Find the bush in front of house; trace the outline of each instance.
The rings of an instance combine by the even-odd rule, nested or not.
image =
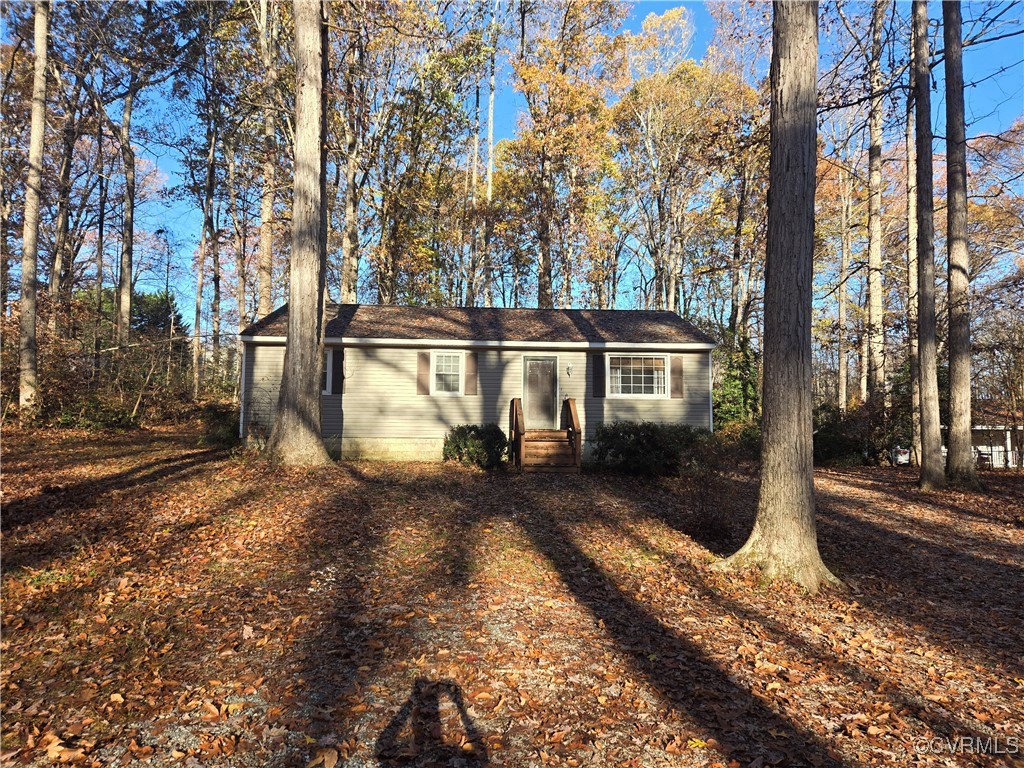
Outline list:
[[[481,425],[469,424],[455,426],[449,429],[444,439],[442,455],[445,461],[456,461],[465,465],[474,465],[487,469],[495,468],[500,464],[507,449],[507,439],[504,433],[495,422]]]
[[[683,424],[661,424],[644,421],[618,421],[598,425],[595,435],[593,458],[597,464],[631,474],[660,476],[702,472],[714,467],[718,458],[713,436],[708,430]]]

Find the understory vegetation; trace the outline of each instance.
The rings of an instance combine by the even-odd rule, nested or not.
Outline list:
[[[824,561],[850,588],[811,597],[788,585],[763,585],[757,573],[721,573],[711,565],[742,542],[754,518],[757,474],[739,464],[708,478],[484,473],[452,464],[345,462],[314,470],[273,467],[257,456],[200,444],[200,430],[164,427],[117,432],[4,430],[2,749],[4,764],[146,765],[303,766],[309,764],[462,765],[635,765],[638,754],[652,768],[724,766],[977,765],[979,755],[923,750],[952,738],[1004,739],[1024,717],[1022,570],[1024,566],[1024,477],[1017,473],[983,472],[988,493],[918,492],[913,471],[864,467],[817,470],[819,540]]]

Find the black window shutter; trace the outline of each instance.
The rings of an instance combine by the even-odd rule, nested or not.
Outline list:
[[[344,349],[335,347],[332,351],[332,385],[331,390],[332,394],[340,394],[344,393]]]
[[[465,368],[464,395],[469,396],[474,396],[478,394],[478,366],[477,353],[474,351],[468,351],[465,356]]]
[[[671,389],[671,398],[683,398],[685,394],[683,364],[683,357],[678,355],[674,355],[670,357],[671,367],[670,375]]]
[[[599,353],[593,353],[589,355],[592,369],[592,381],[593,397],[602,398],[606,396],[606,378],[605,359],[603,354]]]
[[[421,351],[418,353],[417,376],[417,395],[430,395],[430,360],[431,356],[429,351]]]

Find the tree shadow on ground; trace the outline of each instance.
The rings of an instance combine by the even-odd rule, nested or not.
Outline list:
[[[1024,576],[1018,550],[1010,545],[994,544],[997,553],[1007,555],[1007,562],[1000,562],[966,551],[961,534],[950,526],[917,519],[912,529],[872,521],[869,499],[845,497],[839,492],[816,491],[818,540],[824,561],[836,574],[858,586],[857,600],[907,625],[923,628],[935,642],[955,651],[966,646],[978,660],[1020,675],[1020,663],[1014,655],[1024,643]],[[726,474],[696,483],[665,504],[648,505],[656,518],[720,556],[729,555],[741,546],[753,524],[757,500],[757,479]],[[867,489],[882,494],[892,491],[883,483],[872,481]],[[833,482],[846,483],[846,473],[833,476]],[[862,482],[856,473],[852,485]]]

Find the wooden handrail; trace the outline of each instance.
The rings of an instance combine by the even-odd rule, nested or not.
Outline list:
[[[525,431],[525,423],[521,398],[513,398],[510,403],[509,422],[509,450],[510,458],[516,467],[521,468],[523,463],[525,448],[523,435]]]
[[[562,422],[563,426],[567,431],[567,435],[572,444],[574,453],[575,463],[578,468],[581,464],[582,442],[582,433],[575,398],[566,397],[563,401],[562,416]]]

